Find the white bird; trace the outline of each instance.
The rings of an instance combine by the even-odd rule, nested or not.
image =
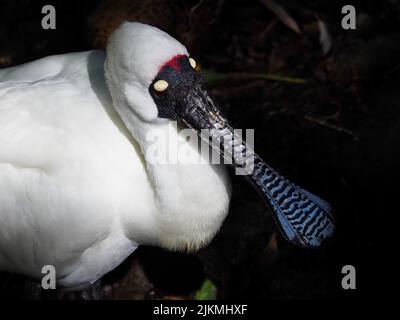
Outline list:
[[[0,70],[0,269],[40,279],[42,267],[49,264],[55,267],[59,285],[71,290],[84,289],[117,266],[140,245],[154,245],[175,250],[194,250],[210,242],[219,229],[228,212],[230,197],[230,185],[224,165],[207,164],[159,164],[146,157],[151,146],[148,135],[153,130],[178,137],[178,130],[170,125],[174,119],[198,131],[203,128],[215,128],[219,137],[233,135],[232,130],[204,89],[200,72],[195,68],[196,64],[183,45],[159,29],[139,23],[123,23],[110,38],[106,53],[95,51],[68,54],[48,57],[16,67]],[[271,204],[284,234],[289,240],[305,246],[317,246],[333,233],[333,222],[328,205],[320,199],[288,182],[269,167],[257,155],[254,160],[254,171],[249,178]],[[234,140],[233,146],[242,150],[249,148],[246,144]],[[195,150],[195,145],[183,141]],[[295,220],[304,216],[303,222]]]

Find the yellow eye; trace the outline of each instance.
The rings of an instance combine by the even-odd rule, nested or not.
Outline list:
[[[169,85],[167,81],[163,80],[159,80],[155,82],[153,86],[156,91],[161,92],[165,91],[168,87],[168,85]]]
[[[194,68],[195,70],[197,63],[196,65],[196,61],[192,58],[189,58],[189,62],[193,69]]]

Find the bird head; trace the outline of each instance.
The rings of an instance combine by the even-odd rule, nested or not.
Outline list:
[[[202,72],[197,68],[195,59],[190,56],[186,48],[178,41],[159,29],[145,24],[124,22],[114,33],[111,37],[107,47],[106,76],[114,102],[124,106],[124,110],[119,110],[120,113],[131,113],[137,119],[143,123],[159,124],[173,119],[185,127],[195,129],[201,137],[208,141],[212,138],[231,138],[235,136],[232,128],[222,116],[218,108],[208,93]],[[217,151],[226,156],[220,149],[216,147]],[[209,134],[211,130],[217,137]],[[207,132],[207,136],[203,136],[203,132]],[[238,150],[245,150],[243,146]]]
[[[120,98],[125,97],[128,105],[131,109],[141,120],[149,122],[161,122],[165,119],[178,120],[194,128],[200,128],[202,124],[211,122],[209,118],[217,112],[215,105],[205,89],[203,75],[196,67],[196,62],[189,54],[186,48],[178,41],[159,29],[145,24],[134,22],[124,22],[111,36],[107,49],[106,74],[108,82],[119,94]]]

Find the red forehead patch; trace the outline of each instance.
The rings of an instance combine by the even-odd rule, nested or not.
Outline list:
[[[164,68],[168,66],[169,67],[175,70],[175,71],[179,71],[180,67],[178,60],[183,57],[185,57],[187,56],[183,54],[179,54],[173,57],[162,65],[159,70],[159,72]]]

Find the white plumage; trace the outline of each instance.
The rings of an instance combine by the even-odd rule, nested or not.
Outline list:
[[[137,23],[124,23],[111,37],[106,56],[101,50],[48,57],[16,67],[0,70],[0,269],[39,278],[44,265],[56,266],[58,283],[73,290],[86,287],[117,266],[141,244],[156,245],[172,249],[195,249],[209,242],[218,230],[228,212],[230,188],[224,167],[215,165],[150,164],[143,156],[149,145],[145,137],[149,130],[156,128],[167,134],[171,122],[157,117],[157,109],[147,89],[163,64],[177,54],[188,54],[184,46],[159,29]]]

